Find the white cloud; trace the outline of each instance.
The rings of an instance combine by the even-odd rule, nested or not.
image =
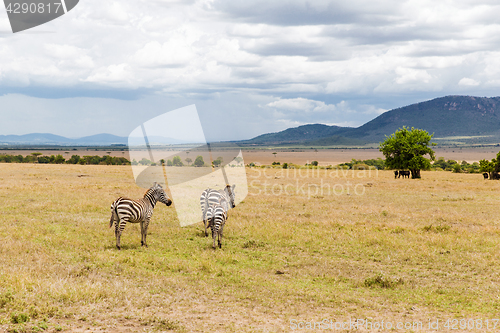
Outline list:
[[[481,83],[471,78],[462,78],[458,83],[458,85],[463,86],[477,86]]]
[[[324,102],[307,99],[299,97],[300,98],[288,99],[279,99],[266,105],[269,107],[287,111],[300,112],[309,112],[307,113],[315,112],[319,112],[336,111],[336,105],[329,105]]]
[[[92,93],[125,96],[134,91],[178,97],[178,101],[197,96],[192,102],[200,103],[218,93],[238,94],[241,100],[252,101],[258,96],[267,101],[262,104],[275,111],[272,121],[277,124],[278,120],[301,123],[314,122],[361,124],[389,108],[402,106],[431,96],[473,92],[482,96],[496,94],[500,69],[500,25],[496,24],[500,7],[495,2],[463,0],[439,2],[429,0],[385,1],[315,1],[289,0],[237,2],[228,0],[133,0],[111,1],[83,0],[66,15],[25,33],[0,35],[0,93],[11,92],[40,95],[39,91],[50,88],[54,97],[65,97],[69,88],[73,96],[87,96]],[[250,113],[264,110],[255,103],[249,106],[234,104],[234,109]],[[8,27],[6,13],[0,13],[0,27]],[[278,100],[271,96],[284,96]]]

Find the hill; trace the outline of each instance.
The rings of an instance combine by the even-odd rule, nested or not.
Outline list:
[[[315,124],[305,125],[275,133],[264,134],[252,139],[238,142],[243,145],[278,145],[297,144],[322,146],[339,145],[358,145],[366,143],[377,143],[404,126],[423,129],[434,135],[434,140],[453,142],[483,143],[500,142],[500,97],[446,96],[388,111],[365,124],[357,128],[344,127]]]
[[[62,136],[46,133],[30,133],[32,134],[18,135],[0,135],[0,144],[15,145],[60,145],[64,146],[71,145],[96,145],[127,144],[127,137],[121,137],[109,134],[99,134],[75,139],[67,138]]]
[[[367,123],[344,134],[345,136],[353,138],[361,138],[370,142],[378,142],[384,139],[385,135],[390,135],[403,126],[413,127],[423,129],[434,135],[435,138],[456,137],[492,136],[498,139],[500,127],[500,97],[491,98],[466,96],[447,96],[411,105],[386,112]]]
[[[331,126],[320,124],[308,124],[310,125],[305,125],[294,128],[290,128],[280,132],[264,134],[247,141],[241,141],[242,143],[259,144],[263,143],[268,144],[273,144],[294,143],[307,141],[330,137],[336,135],[349,127]]]

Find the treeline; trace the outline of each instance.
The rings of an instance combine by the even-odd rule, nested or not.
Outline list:
[[[55,155],[45,156],[40,153],[33,153],[27,156],[19,155],[10,155],[4,154],[0,155],[0,162],[5,163],[29,163],[52,164],[69,164],[92,165],[130,165],[130,161],[123,157],[101,156],[85,156],[81,157],[78,155],[73,155],[67,161],[61,154]]]
[[[432,170],[439,171],[452,171],[456,173],[480,173],[481,168],[479,163],[475,162],[471,164],[466,161],[463,161],[460,163],[454,160],[449,160],[445,161],[444,157],[440,157],[435,160],[431,167]]]
[[[271,167],[277,168],[290,169],[309,168],[332,169],[368,170],[371,169],[386,170],[387,168],[385,160],[381,158],[362,160],[353,159],[349,162],[343,163],[336,166],[329,165],[327,166],[318,166],[318,161],[313,161],[304,165],[299,165],[291,163],[287,163],[273,162]],[[454,160],[445,160],[444,157],[438,157],[431,165],[430,170],[439,171],[451,171],[457,173],[478,173],[486,171],[488,172],[487,168],[481,168],[480,163],[476,162],[472,163],[468,163],[467,161],[458,162]],[[500,171],[500,154],[498,160],[493,162],[499,166],[491,168]],[[257,165],[253,162],[246,165],[249,167],[254,167]]]
[[[384,161],[381,157],[376,159],[360,160],[352,159],[351,162],[343,163],[344,164],[339,164],[339,168],[340,167],[357,170],[370,169],[370,167],[375,168],[379,170],[384,170],[386,166],[385,163],[385,159]]]

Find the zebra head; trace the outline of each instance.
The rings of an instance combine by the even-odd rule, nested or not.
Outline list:
[[[155,199],[160,202],[165,204],[166,206],[170,206],[172,203],[172,201],[168,196],[164,190],[161,186],[161,185],[155,182],[153,186],[151,188],[154,192]]]
[[[224,190],[225,191],[227,196],[229,199],[230,204],[231,208],[234,208],[235,206],[235,192],[234,190],[236,185],[231,185],[227,184]]]

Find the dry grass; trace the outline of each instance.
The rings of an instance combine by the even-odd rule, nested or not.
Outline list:
[[[202,223],[180,229],[173,207],[157,206],[149,231],[148,248],[141,248],[139,227],[129,224],[122,235],[123,251],[116,250],[113,230],[108,228],[110,203],[119,196],[141,197],[145,191],[134,184],[130,166],[91,166],[0,164],[0,330],[23,332],[48,331],[94,332],[161,331],[196,332],[290,332],[290,319],[306,321],[328,319],[370,318],[389,320],[420,320],[426,323],[429,318],[492,318],[500,309],[499,289],[500,269],[497,259],[500,228],[498,209],[500,182],[483,180],[481,175],[423,172],[423,180],[394,179],[392,171],[367,173],[361,171],[338,174],[331,170],[294,172],[271,169],[247,169],[250,195],[231,213],[225,229],[222,250],[212,250],[210,239],[202,236]]]

